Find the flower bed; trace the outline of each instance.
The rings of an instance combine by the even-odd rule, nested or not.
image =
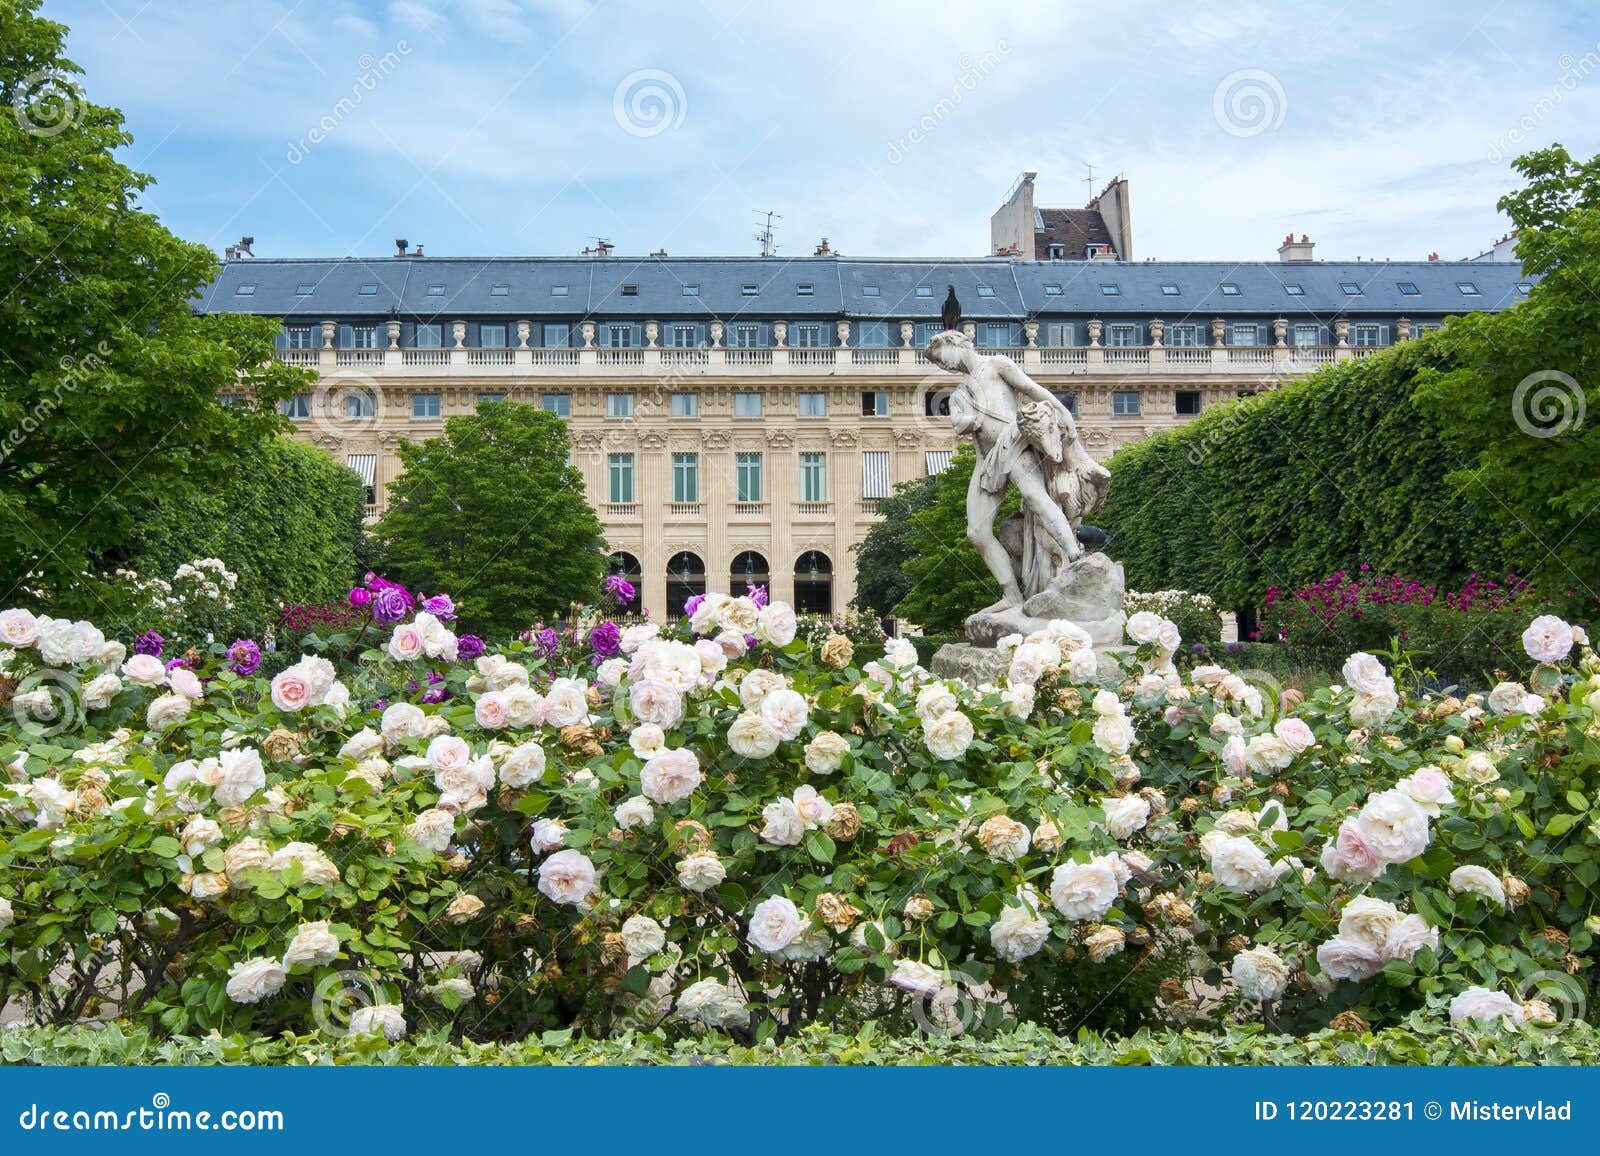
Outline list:
[[[108,641],[90,625],[0,611],[10,709],[0,735],[0,995],[40,1024],[114,1015],[165,1033],[278,1032],[521,1040],[536,1032],[725,1034],[745,1045],[793,1036],[811,1024],[986,1036],[1024,1021],[1062,1032],[1261,1021],[1295,1034],[1423,1021],[1531,1030],[1584,1013],[1599,877],[1600,664],[1581,631],[1542,617],[1525,634],[1532,672],[1482,698],[1407,697],[1372,654],[1351,655],[1338,685],[1300,696],[1206,664],[1179,675],[1177,625],[1148,611],[1127,621],[1138,672],[1116,676],[1071,623],[1007,641],[1009,676],[976,690],[932,678],[905,640],[887,641],[881,661],[859,662],[843,635],[805,644],[789,606],[709,594],[674,633],[637,623],[574,650],[523,639],[491,650],[449,628],[449,599],[424,600],[377,579],[359,636],[337,636],[269,676],[220,647],[175,666]]]

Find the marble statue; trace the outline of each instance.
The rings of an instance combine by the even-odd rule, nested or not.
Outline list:
[[[959,377],[948,408],[954,432],[973,441],[978,457],[967,495],[967,535],[1002,589],[999,601],[967,618],[967,635],[975,648],[992,647],[998,638],[1014,633],[1026,635],[1055,619],[1068,618],[1089,632],[1099,647],[1122,643],[1123,568],[1100,553],[1083,550],[1076,528],[1105,501],[1110,473],[1090,456],[1080,440],[1071,411],[1004,354],[980,355],[962,332],[948,331],[936,335],[927,346],[927,360]],[[1008,490],[1015,486],[1022,506],[996,529],[995,520]]]

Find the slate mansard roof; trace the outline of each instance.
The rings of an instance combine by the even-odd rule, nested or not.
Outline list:
[[[1113,317],[1266,315],[1277,316],[1439,315],[1504,309],[1522,300],[1529,282],[1515,262],[1217,262],[1017,261],[1012,259],[882,260],[843,258],[464,258],[418,257],[318,259],[245,258],[224,262],[219,276],[194,302],[197,312],[233,312],[312,320],[363,317],[649,318],[696,317],[704,319],[750,317],[931,320],[937,318],[949,284],[954,284],[965,317],[975,320],[1013,320],[1051,314]]]

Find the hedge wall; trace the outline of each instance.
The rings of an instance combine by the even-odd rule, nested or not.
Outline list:
[[[1484,496],[1456,489],[1445,477],[1468,462],[1445,447],[1436,422],[1413,403],[1412,392],[1417,373],[1449,361],[1449,327],[1369,357],[1332,366],[1270,392],[1215,407],[1187,425],[1120,449],[1111,458],[1112,482],[1107,503],[1095,519],[1114,536],[1107,553],[1123,561],[1130,590],[1178,588],[1211,594],[1224,608],[1258,605],[1269,586],[1296,586],[1363,563],[1443,583],[1478,573],[1503,576],[1512,565],[1499,534],[1476,503]]]
[[[456,1043],[439,1035],[389,1044],[380,1037],[252,1036],[154,1038],[144,1031],[116,1024],[59,1028],[22,1028],[0,1032],[0,1063],[36,1065],[457,1065],[584,1066],[610,1064],[655,1066],[706,1065],[973,1065],[982,1066],[1111,1065],[1211,1066],[1224,1065],[1415,1065],[1594,1064],[1600,1061],[1600,1032],[1580,1019],[1546,1029],[1479,1024],[1451,1026],[1443,1012],[1417,1012],[1402,1025],[1369,1032],[1322,1030],[1303,1037],[1270,1034],[1257,1024],[1234,1025],[1216,1032],[1171,1029],[1111,1038],[1083,1030],[1069,1039],[1032,1026],[984,1038],[900,1038],[868,1029],[851,1035],[812,1025],[784,1044],[766,1043],[747,1048],[716,1034],[669,1044],[658,1036],[633,1034],[604,1042],[571,1037],[568,1032],[550,1032],[512,1044]]]
[[[240,635],[255,636],[276,620],[278,604],[316,601],[346,595],[368,548],[362,524],[365,508],[364,488],[355,472],[316,447],[283,436],[265,445],[258,455],[244,460],[198,504],[162,503],[120,563],[144,575],[169,578],[178,565],[202,557],[218,557],[239,575],[234,600]]]

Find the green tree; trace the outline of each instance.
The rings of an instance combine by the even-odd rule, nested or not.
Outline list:
[[[937,475],[928,475],[896,486],[891,496],[879,501],[878,510],[881,518],[853,548],[857,556],[857,593],[852,605],[880,616],[891,615],[910,589],[911,580],[904,567],[916,554],[912,541],[911,517],[935,504],[938,492]]]
[[[1517,228],[1517,252],[1527,274],[1541,278],[1523,303],[1498,315],[1477,314],[1452,322],[1447,330],[1451,357],[1447,365],[1423,377],[1418,402],[1435,416],[1452,449],[1467,459],[1451,480],[1483,498],[1481,505],[1503,532],[1520,574],[1532,580],[1546,598],[1574,609],[1599,597],[1600,521],[1592,516],[1600,498],[1600,157],[1576,163],[1564,147],[1557,145],[1521,157],[1513,164],[1529,184],[1498,202]]]
[[[364,487],[356,473],[318,448],[283,435],[265,446],[197,500],[161,500],[140,528],[120,564],[146,577],[170,578],[179,564],[203,557],[219,557],[238,575],[229,622],[233,635],[257,637],[276,620],[279,605],[323,601],[345,596],[358,575],[366,544],[362,521],[365,511]],[[130,621],[124,625],[123,637],[137,633],[149,624]]]
[[[536,407],[508,402],[484,402],[475,415],[447,418],[444,435],[420,444],[402,443],[399,450],[406,473],[389,487],[389,508],[375,531],[384,549],[384,564],[393,577],[428,593],[447,592],[458,602],[464,626],[495,639],[528,628],[535,620],[563,613],[572,601],[593,601],[604,572],[604,543],[600,522],[587,500],[581,474],[567,463],[569,447],[565,421]]]
[[[902,566],[911,586],[898,605],[897,612],[929,633],[960,631],[967,616],[995,602],[1000,596],[999,586],[966,536],[966,495],[977,457],[969,444],[962,447],[955,455],[950,466],[936,477],[935,501],[910,516],[908,539],[912,555]],[[1013,491],[997,516],[997,522],[1016,510],[1019,503]]]
[[[271,360],[275,322],[236,316],[196,316],[191,303],[217,272],[217,259],[208,249],[179,240],[138,204],[151,179],[120,164],[115,152],[132,142],[118,111],[88,102],[73,77],[81,71],[62,55],[65,27],[37,16],[37,0],[0,0],[0,285],[0,531],[0,604],[46,599],[52,613],[95,613],[110,592],[99,576],[106,558],[127,540],[158,501],[181,502],[213,487],[282,427],[273,405],[306,377]],[[225,407],[217,395],[224,390],[253,394],[261,405]]]

